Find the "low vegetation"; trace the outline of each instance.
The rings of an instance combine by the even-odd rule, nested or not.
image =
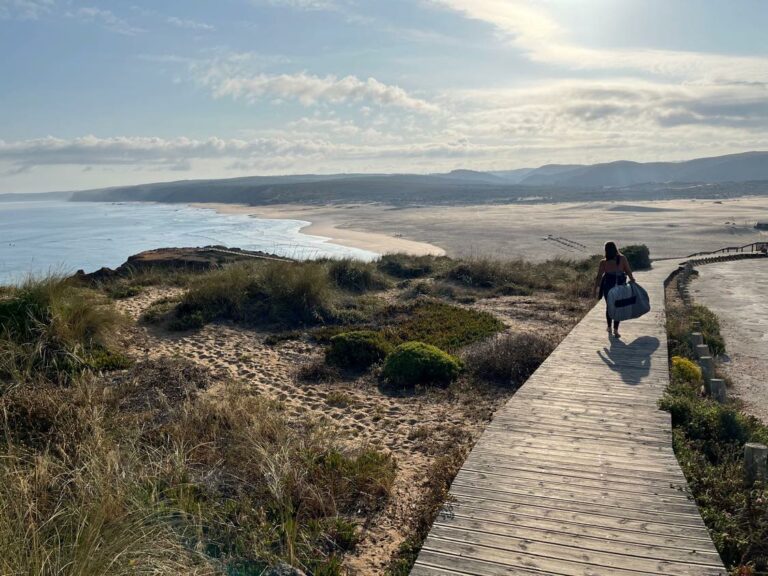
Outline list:
[[[425,384],[448,385],[457,378],[462,368],[461,362],[456,358],[434,346],[420,342],[408,342],[399,346],[388,356],[384,365],[382,375],[389,382],[397,386],[408,387]]]
[[[127,365],[127,359],[116,351],[113,340],[114,331],[123,321],[98,293],[80,287],[63,277],[52,277],[28,280],[19,286],[7,290],[0,300],[0,382],[16,382],[30,380],[66,383],[84,371],[117,368]]]
[[[318,262],[299,265],[289,262],[265,262],[256,264],[237,264],[205,274],[194,281],[176,309],[176,316],[171,327],[178,330],[198,327],[215,320],[228,320],[255,325],[269,324],[290,326],[307,325],[330,321],[334,318],[338,301],[329,277],[326,265]]]
[[[471,374],[478,379],[493,382],[503,386],[517,387],[524,383],[549,355],[557,344],[550,338],[532,333],[517,333],[500,335],[470,347],[464,351],[462,358]]]
[[[427,483],[425,496],[414,513],[410,528],[410,535],[401,545],[385,572],[385,576],[408,576],[415,562],[422,545],[428,534],[435,520],[446,506],[450,507],[449,494],[451,483],[463,464],[468,453],[468,447],[460,445],[453,445],[437,458],[425,477]]]
[[[389,284],[388,280],[379,272],[375,264],[347,258],[345,259],[331,260],[328,265],[328,272],[331,279],[336,286],[342,289],[353,292],[360,293],[372,290],[379,290],[387,288]]]
[[[259,574],[281,562],[301,569],[311,576],[343,575],[342,558],[356,548],[364,526],[386,506],[398,469],[393,456],[340,436],[328,421],[317,421],[223,377],[185,358],[156,357],[131,362],[119,353],[115,337],[125,322],[113,306],[135,308],[149,285],[172,288],[144,310],[141,321],[176,330],[195,329],[220,320],[258,329],[273,355],[294,344],[311,361],[297,368],[300,389],[322,383],[322,403],[336,413],[361,409],[366,391],[438,385],[449,390],[418,391],[426,397],[462,398],[457,410],[486,394],[490,399],[521,383],[546,356],[554,343],[531,335],[499,336],[505,327],[498,317],[465,304],[481,298],[546,291],[571,299],[594,274],[593,261],[540,264],[458,261],[447,258],[394,255],[373,263],[326,260],[303,262],[237,261],[212,270],[171,274],[166,284],[158,269],[89,283],[50,278],[0,290],[0,414],[0,574]],[[465,455],[474,433],[464,420],[455,432],[420,431],[438,452],[421,451],[434,459],[422,497],[412,505],[408,537],[390,567],[391,575],[407,573]],[[491,399],[477,409],[477,424],[493,412]],[[251,365],[252,350],[243,350],[244,363]],[[168,336],[163,329],[152,328],[147,334]],[[327,345],[326,357],[315,354]],[[489,281],[477,279],[483,269]]]
[[[651,263],[649,250],[646,245],[631,245],[620,248],[620,252],[626,257],[630,267],[634,270],[646,270],[651,268]]]
[[[728,568],[742,576],[768,573],[768,485],[758,482],[750,486],[745,480],[743,458],[744,444],[748,442],[768,443],[768,427],[756,419],[741,412],[733,401],[722,405],[703,395],[701,371],[695,363],[688,339],[694,321],[700,321],[707,341],[725,349],[715,315],[702,306],[687,306],[676,297],[672,286],[668,291],[667,313],[670,351],[674,353],[670,362],[671,383],[660,405],[672,415],[674,447],[689,486],[720,555]]]
[[[340,556],[356,544],[355,518],[379,507],[387,498],[397,468],[391,457],[375,451],[342,449],[329,428],[307,421],[301,427],[287,422],[280,407],[229,383],[223,396],[215,398],[198,393],[210,385],[211,376],[185,361],[154,361],[135,365],[130,372],[113,380],[77,379],[69,386],[32,387],[20,385],[0,398],[5,418],[0,427],[4,446],[0,467],[0,572],[6,573],[108,574],[161,573],[218,573],[251,574],[282,561],[316,574],[340,574]]]
[[[352,331],[339,334],[331,338],[330,346],[326,353],[326,360],[329,364],[345,368],[365,369],[385,359],[388,354],[392,352],[393,346],[380,332],[368,331]]]
[[[697,330],[702,333],[704,342],[715,356],[723,355],[726,351],[725,343],[720,331],[720,326],[717,316],[704,306],[695,304],[687,307],[680,307],[672,313],[667,315],[667,328],[669,339],[670,352],[676,356],[691,358],[695,358],[695,352],[692,348],[690,334]]]
[[[410,341],[421,341],[453,353],[462,347],[492,336],[504,328],[502,322],[489,313],[431,300],[426,300],[387,311],[391,318],[387,321],[385,330],[392,339],[399,343]]]
[[[445,272],[444,277],[465,286],[488,290],[497,295],[513,295],[530,294],[534,291],[541,290],[555,291],[570,296],[587,297],[591,294],[598,258],[594,257],[579,261],[556,259],[538,263],[521,260],[502,261],[483,258],[476,258],[457,262]]]
[[[428,255],[422,256],[413,256],[402,254],[388,254],[381,257],[378,263],[378,268],[384,273],[395,278],[408,279],[419,278],[433,275],[446,267],[449,263],[450,259],[443,257],[437,257]]]

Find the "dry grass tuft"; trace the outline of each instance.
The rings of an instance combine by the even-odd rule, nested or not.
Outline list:
[[[493,382],[500,385],[517,387],[523,384],[528,378],[554,350],[556,343],[553,339],[533,333],[518,333],[516,334],[504,334],[474,345],[464,351],[462,358],[468,371],[476,377],[482,380]]]

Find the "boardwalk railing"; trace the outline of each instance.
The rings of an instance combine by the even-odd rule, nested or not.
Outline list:
[[[500,409],[475,446],[452,484],[449,501],[435,522],[412,570],[414,576],[463,575],[489,576],[502,574],[580,576],[710,576],[727,574],[696,507],[689,496],[685,480],[672,449],[670,415],[659,410],[656,403],[669,383],[663,283],[675,266],[668,265],[638,276],[650,295],[654,310],[643,318],[622,324],[623,339],[608,337],[603,305],[595,306],[507,404]]]

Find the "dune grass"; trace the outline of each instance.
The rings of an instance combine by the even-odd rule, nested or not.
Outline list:
[[[590,297],[599,259],[593,257],[578,261],[562,259],[554,259],[543,262],[529,262],[521,259],[513,260],[500,260],[485,258],[472,258],[458,261],[444,273],[443,277],[465,286],[489,290],[498,295],[526,295],[540,290],[557,292],[569,296]]]
[[[555,260],[539,263],[485,259],[452,260],[446,257],[395,255],[385,255],[377,263],[366,263],[350,259],[295,262],[272,262],[236,263],[198,276],[189,283],[189,289],[181,300],[169,325],[171,329],[182,330],[196,328],[216,320],[229,320],[251,325],[265,325],[292,328],[322,324],[351,324],[365,322],[367,317],[376,312],[381,303],[372,295],[398,282],[408,283],[419,277],[413,295],[420,293],[461,302],[471,302],[478,298],[505,295],[530,295],[537,291],[551,291],[570,297],[590,297],[597,264],[596,258],[579,261]]]
[[[356,293],[361,293],[373,290],[380,290],[389,287],[390,283],[387,279],[377,268],[376,263],[364,262],[350,258],[331,260],[327,263],[329,276],[334,284],[339,288]]]
[[[315,574],[340,574],[340,555],[354,547],[358,536],[355,519],[379,508],[387,498],[396,472],[392,457],[370,449],[342,447],[331,429],[317,422],[289,423],[279,405],[262,399],[231,382],[216,399],[199,392],[207,386],[205,371],[178,360],[135,365],[128,376],[110,380],[82,376],[65,387],[20,385],[0,396],[0,436],[3,440],[0,456],[0,573],[71,574],[194,574],[257,573],[281,561]]]
[[[334,316],[338,298],[335,287],[331,284],[326,264],[319,262],[296,263],[286,262],[260,262],[233,265],[202,275],[194,280],[176,309],[176,320],[170,327],[177,329],[194,328],[215,320],[227,319],[251,325],[278,324],[286,326],[309,325],[331,320]]]
[[[551,353],[557,345],[552,338],[533,333],[517,333],[515,334],[503,334],[468,347],[462,354],[462,358],[470,374],[479,379],[501,385],[515,388],[523,384]]]
[[[125,320],[116,313],[97,292],[80,287],[59,275],[40,278],[31,278],[18,286],[9,288],[0,299],[0,378],[9,382],[37,379],[68,381],[86,369],[106,369],[123,367],[128,360],[114,350],[114,332]]]

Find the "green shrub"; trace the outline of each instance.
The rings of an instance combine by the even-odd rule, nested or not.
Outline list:
[[[377,290],[386,288],[388,284],[377,270],[374,264],[352,259],[342,259],[340,260],[333,260],[329,263],[328,272],[331,279],[338,287],[348,291],[360,293],[371,290]]]
[[[422,342],[408,342],[397,347],[386,359],[383,370],[383,375],[386,380],[398,386],[414,386],[420,384],[428,384],[447,385],[458,377],[461,370],[461,364],[459,360],[436,347]]]
[[[326,353],[326,361],[330,364],[341,367],[365,369],[374,364],[381,361],[392,351],[393,347],[384,337],[381,333],[372,331],[353,331],[340,334],[331,338],[330,347]]]
[[[649,255],[649,248],[645,245],[630,245],[620,249],[620,252],[626,257],[630,267],[634,270],[646,270],[651,268],[651,261]]]
[[[400,342],[411,341],[421,341],[451,352],[464,346],[482,340],[504,329],[503,323],[490,313],[434,301],[422,301],[405,309],[406,315],[399,323],[390,325],[389,329]]]
[[[671,375],[673,380],[681,382],[700,384],[702,383],[702,372],[700,367],[690,360],[679,356],[673,356],[671,360]]]

